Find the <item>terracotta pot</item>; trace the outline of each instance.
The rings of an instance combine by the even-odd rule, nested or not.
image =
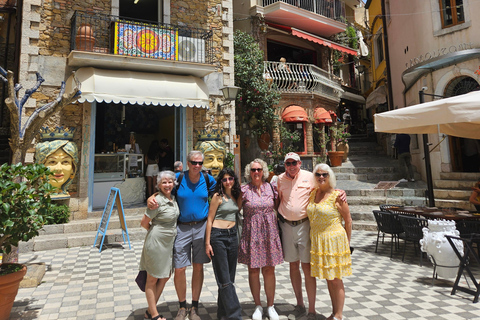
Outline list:
[[[348,157],[349,151],[349,147],[348,143],[344,142],[340,142],[342,143],[338,143],[336,148],[338,152],[339,151],[344,151],[343,162],[346,162]]]
[[[93,51],[95,41],[95,37],[93,35],[93,31],[90,25],[88,24],[82,23],[78,29],[77,31],[76,42],[76,49],[82,51]]]
[[[270,134],[266,132],[261,135],[260,136],[257,140],[258,146],[259,144],[260,149],[264,151],[267,150],[270,143]]]
[[[13,273],[0,276],[0,320],[4,320],[9,319],[11,310],[13,306],[14,302],[16,296],[18,291],[19,285],[26,273],[27,269],[24,264],[23,267],[20,271]]]
[[[329,151],[328,154],[328,156],[330,160],[330,166],[332,167],[341,166],[342,164],[344,153],[343,151]]]

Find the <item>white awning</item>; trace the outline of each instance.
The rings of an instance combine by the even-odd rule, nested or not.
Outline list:
[[[387,95],[385,85],[381,85],[374,90],[370,93],[366,100],[366,108],[368,109],[374,106],[376,106],[380,104],[383,104],[387,102]]]
[[[81,84],[81,95],[78,102],[92,101],[112,103],[158,105],[177,106],[205,108],[209,108],[209,94],[207,86],[203,80],[197,77],[157,73],[152,73],[117,70],[107,70],[89,67],[78,69],[75,73],[76,78]],[[73,87],[73,75],[67,81],[66,93]]]
[[[344,91],[341,96],[342,99],[344,99],[356,102],[361,104],[365,104],[366,101],[364,97],[360,95],[356,94],[346,91]]]

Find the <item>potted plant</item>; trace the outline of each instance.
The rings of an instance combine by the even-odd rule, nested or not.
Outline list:
[[[7,256],[20,241],[27,241],[37,235],[39,230],[50,217],[50,208],[51,202],[50,195],[56,191],[48,181],[48,176],[52,174],[49,169],[43,165],[38,164],[24,165],[19,163],[14,165],[3,164],[0,168],[0,251],[3,257],[3,261],[7,262]],[[14,263],[1,263],[0,268],[0,319],[8,319],[17,293],[19,284],[26,272],[26,266]]]
[[[328,152],[328,156],[330,160],[331,167],[341,166],[344,157],[345,151],[337,151],[338,142],[345,143],[350,135],[347,131],[347,125],[343,123],[337,123],[330,128],[330,133],[331,151]]]

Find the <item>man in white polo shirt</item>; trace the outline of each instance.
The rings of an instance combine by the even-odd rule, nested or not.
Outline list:
[[[309,196],[314,187],[314,177],[312,173],[301,169],[301,160],[298,154],[291,152],[286,155],[284,160],[286,173],[281,174],[278,179],[278,191],[280,202],[279,209],[280,225],[282,232],[282,243],[284,255],[284,260],[290,263],[290,276],[297,302],[294,312],[295,316],[299,316],[304,314],[306,310],[303,300],[302,287],[302,278],[299,268],[301,264],[305,279],[305,286],[309,305],[307,319],[314,320],[316,316],[315,306],[316,294],[316,278],[310,276],[310,225],[306,210],[308,204]],[[339,195],[342,201],[346,201],[346,196],[344,192]]]

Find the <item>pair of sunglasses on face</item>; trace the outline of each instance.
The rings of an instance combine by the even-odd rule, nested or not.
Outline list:
[[[226,178],[222,178],[221,181],[222,182],[224,183],[228,181],[234,181],[234,177],[230,177]]]
[[[297,166],[298,162],[296,161],[293,161],[289,162],[285,162],[285,164],[287,167],[292,166]]]
[[[329,173],[322,173],[316,172],[315,175],[316,177],[320,177],[327,178],[329,175]]]
[[[250,171],[253,172],[260,172],[264,170],[261,168],[251,168]]]
[[[203,165],[203,161],[190,161],[191,164],[195,166],[196,165]]]

